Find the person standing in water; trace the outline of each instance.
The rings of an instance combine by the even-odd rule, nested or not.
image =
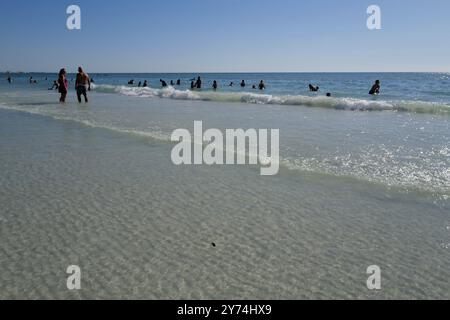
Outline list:
[[[61,95],[60,98],[60,103],[64,103],[66,102],[66,98],[68,91],[68,83],[66,70],[64,68],[60,70],[57,83],[58,87],[58,90]]]
[[[52,89],[58,90],[59,88],[58,81],[54,81],[52,87],[51,87],[47,90],[54,90]]]
[[[214,90],[217,90],[218,86],[218,84],[216,80],[215,81],[214,79],[213,84],[212,86]]]
[[[143,86],[143,87],[147,87],[148,85],[147,79],[146,81],[145,79]]]
[[[10,75],[8,75],[7,79],[8,83],[12,84],[10,83],[12,83],[12,79]]]
[[[263,81],[262,79],[259,85],[259,90],[264,90],[265,89],[265,85]]]
[[[76,81],[75,86],[77,94],[78,102],[81,103],[82,101],[81,96],[84,96],[85,102],[88,103],[87,91],[90,91],[91,87],[90,89],[91,84],[89,76],[83,71],[82,67],[78,67],[78,73],[76,77]]]
[[[201,77],[199,76],[197,79],[196,84],[195,82],[195,86],[197,89],[201,89],[202,85]]]
[[[369,93],[371,95],[376,95],[380,94],[381,85],[380,80],[376,80],[375,84],[372,87]]]
[[[178,79],[176,83],[177,86],[180,86],[181,84],[181,79]]]
[[[243,89],[246,85],[246,84],[244,80],[242,80],[240,85]]]
[[[161,84],[163,88],[167,87],[167,84],[164,80],[160,79]]]

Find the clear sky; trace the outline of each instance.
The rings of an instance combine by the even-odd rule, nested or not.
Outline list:
[[[72,72],[79,63],[90,72],[271,72],[400,71],[450,71],[450,0],[268,0],[41,0],[37,1],[23,0],[5,1],[0,6],[0,71],[54,71],[66,66]],[[72,4],[80,5],[82,12],[82,30],[70,32],[66,27],[66,8]],[[370,31],[366,27],[367,7],[372,4],[380,5],[382,12],[382,30]]]

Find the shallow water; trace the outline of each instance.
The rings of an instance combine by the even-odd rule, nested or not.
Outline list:
[[[92,92],[90,105],[78,105],[71,102],[64,106],[54,103],[58,95],[38,87],[24,88],[17,84],[12,87],[1,86],[0,125],[0,253],[0,298],[129,298],[148,299],[189,298],[212,299],[292,299],[357,298],[361,299],[426,298],[450,299],[448,286],[450,243],[449,125],[447,116],[389,111],[372,112],[344,111],[300,106],[251,104],[238,102],[194,101]],[[177,128],[193,129],[193,120],[202,120],[207,128],[280,128],[282,166],[278,176],[261,177],[256,166],[174,166],[170,160],[170,133]],[[74,263],[82,268],[82,290],[74,293],[66,289],[66,267]],[[375,264],[382,268],[382,291],[372,292],[366,288],[367,266]]]

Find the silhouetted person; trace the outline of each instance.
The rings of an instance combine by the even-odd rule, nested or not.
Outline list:
[[[252,89],[256,89],[256,85],[254,85],[253,84]]]
[[[214,90],[217,90],[218,86],[216,79],[215,81],[214,79],[213,84],[212,86]]]
[[[128,85],[133,85],[134,84],[134,80],[130,80],[128,83]]]
[[[172,79],[170,83],[172,87],[173,86],[175,85],[173,80]]]
[[[240,85],[243,89],[246,85],[245,81],[243,79],[240,84]]]
[[[167,84],[164,80],[160,79],[161,84],[163,88],[168,86],[167,85]]]
[[[95,83],[94,79],[92,77],[90,80],[91,83]]]
[[[10,83],[12,83],[12,79],[11,76],[8,76],[7,79],[8,83],[12,84]]]
[[[331,93],[326,93],[326,95],[327,97],[331,97]]]
[[[181,84],[181,79],[178,79],[176,83],[177,86],[180,86]]]
[[[197,79],[196,84],[195,82],[195,86],[197,89],[201,89],[202,85],[201,77],[199,76]]]
[[[233,87],[234,85],[234,83],[232,82],[230,82],[229,87]]]
[[[265,85],[262,79],[259,84],[259,90],[264,90],[265,89]]]
[[[67,94],[68,92],[68,83],[66,70],[64,68],[60,70],[58,77],[58,90],[61,95],[60,98],[60,103],[65,103]]]
[[[91,84],[89,76],[83,71],[82,67],[78,67],[78,73],[76,77],[76,81],[75,85],[77,94],[78,101],[80,104],[82,100],[80,96],[84,96],[84,99],[87,104],[88,102],[87,91],[91,91]]]
[[[195,88],[195,84],[194,81],[191,81],[191,90]]]
[[[309,89],[311,92],[315,92],[319,91],[319,87],[318,86],[314,86],[311,84],[309,84]]]
[[[147,79],[146,81],[145,79],[143,86],[143,87],[147,87],[148,85]]]
[[[32,84],[37,84],[37,81],[32,78],[34,77],[30,77],[29,79],[29,83]]]
[[[51,87],[47,90],[55,90],[53,89],[58,90],[59,88],[59,86],[57,81],[54,81],[52,87]]]
[[[142,83],[143,82],[139,81],[138,86],[139,87],[141,87]]]
[[[380,91],[381,87],[380,82],[379,80],[376,80],[374,85],[372,87],[369,93],[371,95],[376,95],[380,93]]]

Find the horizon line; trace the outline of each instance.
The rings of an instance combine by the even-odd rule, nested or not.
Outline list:
[[[176,72],[154,72],[156,71],[148,72],[104,72],[90,71],[87,73],[96,74],[312,74],[327,73],[331,74],[336,73],[376,73],[380,74],[381,73],[450,73],[450,71],[232,71],[228,72],[220,71],[221,72],[208,71],[200,72],[196,71],[188,72],[190,71]],[[32,73],[50,74],[59,73],[56,71],[0,71],[0,73],[7,74],[34,74]],[[70,73],[77,73],[75,72],[67,72]]]

